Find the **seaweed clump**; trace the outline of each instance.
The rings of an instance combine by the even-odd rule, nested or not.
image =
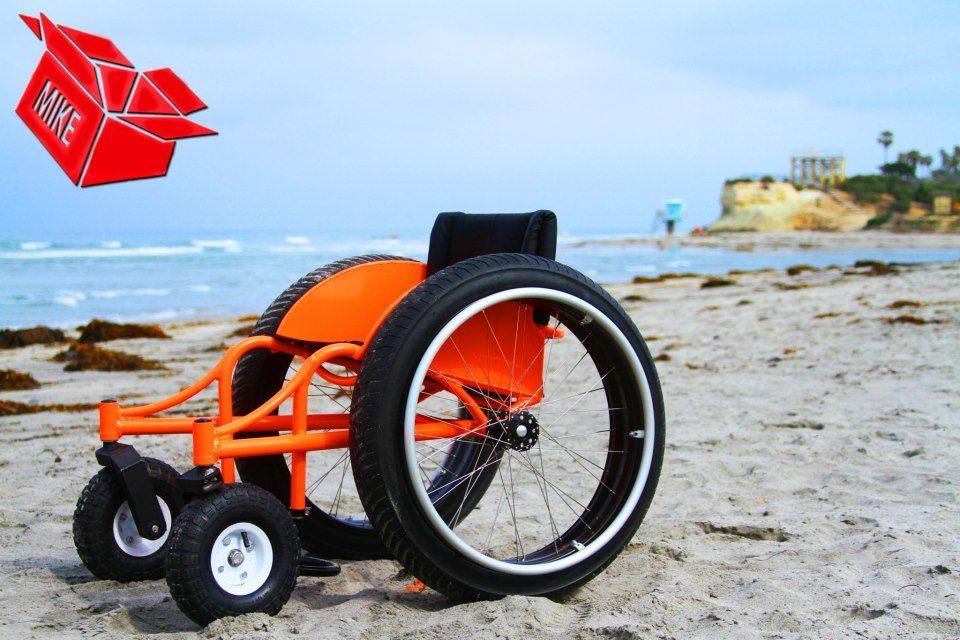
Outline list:
[[[94,319],[84,326],[78,328],[81,332],[78,342],[86,344],[122,339],[150,338],[157,339],[171,339],[160,326],[155,324],[114,323],[104,320]]]
[[[699,277],[699,274],[691,273],[666,273],[653,277],[636,275],[632,280],[632,284],[637,284],[656,283],[676,279],[692,278]]]
[[[903,314],[898,316],[885,318],[885,321],[889,324],[907,324],[922,325],[930,323],[936,323],[936,321],[930,321],[911,314]]]
[[[811,265],[805,264],[800,264],[787,267],[785,271],[787,275],[792,276],[796,276],[804,272],[815,272],[819,270]]]
[[[784,291],[788,291],[797,290],[808,288],[809,285],[802,283],[776,282],[773,282],[773,286],[780,290]]]
[[[771,268],[762,268],[758,269],[732,269],[728,271],[728,275],[732,276],[737,275],[757,274],[766,273],[770,273],[776,271],[775,269]]]
[[[700,286],[701,289],[721,287],[735,285],[736,281],[728,278],[714,277],[709,277]]]
[[[253,324],[241,326],[229,334],[228,337],[232,337],[245,338],[250,336],[256,325]]]
[[[0,391],[25,390],[35,389],[40,387],[39,383],[31,374],[7,369],[9,370],[0,370]]]
[[[7,349],[18,348],[36,344],[43,344],[60,343],[65,341],[64,331],[41,325],[24,329],[0,329],[0,349]]]
[[[92,410],[98,406],[94,404],[31,404],[19,402],[5,401],[0,401],[0,417],[18,415],[38,413],[47,411],[64,412],[78,412]]]
[[[886,263],[874,260],[857,260],[854,264],[854,269],[866,269],[866,271],[849,270],[844,272],[845,274],[874,276],[893,275],[901,272],[896,268],[895,263]]]
[[[887,309],[898,309],[906,307],[922,307],[926,305],[922,302],[913,300],[897,300],[887,305]]]
[[[68,349],[55,355],[52,360],[65,363],[64,371],[119,371],[160,370],[164,369],[163,365],[156,361],[146,359],[136,355],[112,350],[104,349],[88,344],[75,344]]]

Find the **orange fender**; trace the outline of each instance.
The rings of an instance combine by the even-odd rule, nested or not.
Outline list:
[[[385,318],[408,293],[425,279],[427,266],[423,263],[403,260],[387,260],[362,264],[348,268],[318,283],[297,301],[283,319],[277,331],[277,336],[284,339],[315,343],[333,343],[337,342],[363,344],[370,340]]]

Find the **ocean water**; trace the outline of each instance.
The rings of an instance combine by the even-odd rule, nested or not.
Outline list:
[[[366,253],[385,253],[425,259],[428,235],[382,237],[359,234],[293,235],[262,233],[218,235],[180,232],[166,234],[128,234],[123,237],[41,239],[37,238],[0,239],[0,327],[21,327],[42,324],[69,328],[95,317],[117,321],[164,322],[261,312],[287,286],[312,269],[339,258]],[[832,264],[848,265],[859,259],[911,262],[954,261],[960,258],[956,250],[788,251],[736,252],[705,248],[583,245],[581,241],[601,237],[596,234],[562,235],[557,258],[602,283],[624,282],[636,275],[651,276],[667,272],[725,273],[732,269],[782,268],[800,262],[822,267]]]

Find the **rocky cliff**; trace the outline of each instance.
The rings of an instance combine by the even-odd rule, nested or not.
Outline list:
[[[725,184],[721,198],[722,216],[708,228],[714,232],[749,231],[787,231],[800,230],[845,231],[862,229],[873,214],[858,207],[844,193],[834,190],[827,192],[811,188],[798,189],[790,182],[744,181],[730,181]]]

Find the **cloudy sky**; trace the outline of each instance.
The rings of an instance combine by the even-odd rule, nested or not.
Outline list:
[[[559,214],[562,228],[577,232],[649,231],[653,214],[667,198],[685,198],[690,209],[685,228],[715,219],[723,178],[744,174],[787,173],[791,153],[814,150],[846,153],[851,172],[871,171],[883,158],[875,135],[887,127],[896,133],[895,149],[918,148],[929,153],[960,142],[960,3],[954,1],[770,2],[736,1],[612,2],[344,3],[205,3],[47,2],[4,2],[0,25],[0,234],[63,234],[100,227],[121,231],[179,227],[192,230],[269,229],[282,231],[363,229],[375,234],[427,230],[438,210],[523,211],[549,207]],[[181,141],[166,178],[83,189],[75,188],[12,111],[43,49],[16,15],[42,10],[56,22],[112,38],[139,69],[172,66],[211,107],[193,118],[219,131],[219,137]]]

